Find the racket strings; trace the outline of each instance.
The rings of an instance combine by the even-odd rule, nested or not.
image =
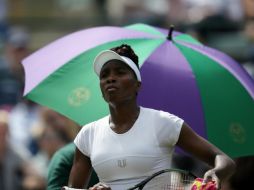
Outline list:
[[[143,190],[184,190],[190,190],[192,185],[195,178],[186,174],[177,172],[165,172],[153,178],[144,186]]]

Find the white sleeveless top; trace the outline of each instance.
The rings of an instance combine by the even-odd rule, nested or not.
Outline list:
[[[85,155],[91,158],[92,165],[101,181],[109,184],[112,190],[121,190],[133,186],[149,175],[163,169],[167,169],[171,167],[172,154],[174,150],[174,146],[178,140],[183,121],[183,120],[176,116],[166,112],[141,107],[139,116],[138,118],[130,130],[122,134],[115,133],[109,126],[109,116],[108,116],[84,126],[78,134],[74,141],[78,149]]]

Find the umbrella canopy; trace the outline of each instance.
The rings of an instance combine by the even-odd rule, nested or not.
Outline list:
[[[96,55],[101,51],[125,43],[131,45],[139,57],[139,63],[141,67],[142,87],[138,97],[139,105],[170,112],[183,118],[197,133],[206,138],[231,156],[235,157],[249,155],[254,153],[253,145],[254,141],[252,137],[254,133],[254,82],[244,69],[230,57],[221,52],[203,45],[188,35],[175,31],[158,28],[143,24],[136,24],[125,27],[97,27],[80,31],[66,36],[48,45],[34,53],[22,61],[25,71],[25,97],[38,103],[52,108],[82,125],[100,118],[108,114],[108,107],[102,97],[99,87],[99,79],[93,71],[92,63]]]

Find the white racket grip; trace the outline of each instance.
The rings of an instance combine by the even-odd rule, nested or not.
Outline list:
[[[86,189],[81,189],[73,188],[66,186],[64,186],[60,189],[63,190],[88,190]]]

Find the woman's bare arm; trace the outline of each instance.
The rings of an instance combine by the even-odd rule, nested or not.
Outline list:
[[[78,188],[84,188],[88,183],[92,172],[92,168],[90,158],[86,156],[76,148],[75,153],[73,164],[69,178],[69,181],[68,185],[69,187]]]
[[[185,123],[184,123],[182,127],[181,131],[177,145],[184,150],[192,155],[205,162],[214,168],[211,168],[213,169],[207,171],[204,176],[205,182],[212,178],[212,179],[216,181],[218,189],[219,188],[220,188],[221,181],[223,181],[230,177],[233,173],[235,169],[235,164],[233,160],[215,146],[197,134]]]

